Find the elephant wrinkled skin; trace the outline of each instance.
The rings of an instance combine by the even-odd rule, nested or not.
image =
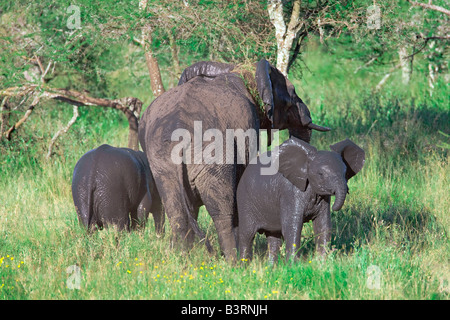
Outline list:
[[[258,106],[254,95],[250,94],[243,77],[236,69],[235,65],[212,62],[199,62],[184,70],[178,86],[166,92],[153,101],[144,113],[140,122],[139,139],[148,160],[171,226],[173,243],[182,242],[190,249],[194,239],[190,219],[197,219],[199,207],[204,204],[212,219],[218,234],[220,246],[226,258],[237,259],[235,229],[237,222],[237,214],[235,197],[238,182],[247,164],[226,163],[224,154],[223,164],[186,163],[176,164],[171,160],[171,152],[178,141],[172,141],[172,133],[178,129],[185,129],[194,137],[194,121],[201,121],[203,133],[210,128],[222,131],[224,138],[226,129],[253,129],[257,131],[261,128],[289,129],[291,135],[309,141],[312,129],[326,131],[330,129],[312,124],[308,108],[296,94],[293,85],[275,68],[264,59],[254,65],[255,71],[252,77],[264,106]],[[245,156],[248,164],[248,148]],[[202,149],[209,144],[203,142]]]
[[[301,234],[303,223],[312,220],[315,237],[316,249],[319,253],[324,254],[331,235],[330,196],[335,194],[335,201],[332,207],[334,211],[341,210],[348,190],[347,181],[362,169],[365,159],[365,154],[363,150],[348,139],[330,146],[332,151],[318,151],[312,146],[298,139],[293,137],[283,143],[272,151],[279,167],[278,172],[274,175],[262,175],[260,169],[262,164],[250,164],[246,169],[240,181],[237,192],[237,202],[239,218],[239,246],[240,258],[245,261],[252,258],[252,243],[256,232],[265,233],[267,238],[269,249],[269,260],[273,263],[278,254],[282,236],[286,242],[286,259],[299,254]]]
[[[73,199],[80,222],[90,230],[100,229],[111,224],[117,226],[119,230],[125,230],[135,229],[139,223],[144,226],[150,212],[153,214],[157,234],[163,234],[164,218],[164,213],[159,195],[155,186],[145,153],[125,148],[117,148],[107,145],[103,145],[88,152],[81,157],[74,168],[72,184],[72,191]]]

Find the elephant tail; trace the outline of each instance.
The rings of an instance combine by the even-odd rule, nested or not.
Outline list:
[[[95,186],[91,183],[89,187],[88,188],[87,201],[88,213],[89,211],[88,218],[88,223],[87,225],[89,229],[94,229],[96,226],[96,220],[98,220],[94,218],[96,215],[96,209],[94,205],[94,196]]]

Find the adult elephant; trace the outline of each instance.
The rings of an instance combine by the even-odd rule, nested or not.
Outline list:
[[[232,140],[233,146],[221,154],[214,151],[215,162],[202,161],[201,153],[206,151],[209,143],[195,141],[195,136],[208,140],[223,138],[225,144],[226,129],[242,129],[245,133],[249,129],[288,129],[290,134],[309,143],[312,129],[326,131],[331,129],[313,124],[307,107],[297,95],[291,82],[264,59],[249,67],[213,62],[199,62],[185,69],[180,79],[178,86],[166,92],[153,101],[144,113],[140,123],[139,140],[148,158],[152,172],[172,229],[172,242],[184,241],[188,248],[193,244],[194,236],[191,227],[192,218],[197,219],[199,207],[204,204],[212,219],[216,228],[221,249],[227,259],[235,259],[237,243],[233,230],[237,222],[236,195],[237,185],[249,158],[249,144],[244,144],[246,163],[238,163],[237,155],[240,151],[236,139]],[[173,161],[173,151],[180,146],[179,137],[188,140],[184,150],[184,161]],[[229,150],[234,152],[230,160]],[[217,132],[222,132],[222,137],[217,136]]]

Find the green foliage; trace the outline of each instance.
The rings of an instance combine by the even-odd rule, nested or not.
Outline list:
[[[124,145],[126,141],[126,124],[119,122],[113,111],[80,109],[81,117],[59,146],[57,154],[50,163],[45,162],[42,154],[50,133],[41,130],[45,124],[70,115],[63,105],[55,105],[49,117],[41,110],[41,116],[32,118],[17,139],[2,146],[0,193],[0,258],[4,257],[1,266],[0,299],[266,299],[448,299],[448,260],[449,256],[448,235],[450,224],[446,213],[449,205],[448,191],[448,150],[439,146],[443,136],[439,131],[448,132],[448,97],[440,87],[436,88],[433,98],[429,98],[425,81],[418,80],[407,90],[394,83],[377,94],[368,89],[378,79],[369,79],[367,71],[353,75],[357,62],[343,58],[338,54],[323,53],[316,43],[311,41],[303,57],[310,70],[302,79],[294,80],[298,93],[310,108],[314,122],[334,127],[332,133],[314,133],[312,142],[317,148],[324,148],[348,136],[366,150],[366,163],[361,173],[349,182],[350,192],[342,211],[332,213],[333,232],[332,251],[325,260],[315,256],[312,227],[309,223],[304,226],[301,261],[286,264],[281,256],[278,265],[271,267],[267,263],[265,238],[259,235],[255,241],[255,258],[248,266],[230,265],[218,254],[209,257],[203,245],[198,245],[188,254],[168,247],[170,227],[166,224],[166,236],[157,239],[151,219],[147,229],[138,232],[118,234],[113,230],[105,230],[90,236],[78,224],[71,197],[70,184],[73,167],[80,156],[89,149],[106,142],[115,145]],[[203,207],[199,215],[200,227],[208,233],[218,253],[219,249],[214,225]],[[81,278],[80,289],[71,289],[66,285],[70,275],[65,270],[72,265],[80,266]],[[379,267],[380,274],[379,287],[370,285],[369,271],[371,266]],[[13,256],[15,264],[5,264]]]
[[[366,162],[362,172],[349,181],[350,193],[342,210],[332,213],[332,249],[326,260],[314,255],[313,229],[310,223],[304,226],[300,261],[285,264],[283,255],[276,267],[267,265],[266,239],[259,235],[255,240],[255,258],[248,266],[230,265],[218,253],[210,257],[201,243],[188,254],[169,247],[170,226],[166,223],[166,237],[156,238],[152,220],[144,231],[119,234],[112,229],[89,235],[78,224],[70,189],[72,172],[76,162],[85,152],[103,143],[119,146],[127,145],[127,121],[114,110],[79,107],[80,116],[69,132],[55,145],[55,156],[49,161],[44,160],[48,144],[56,128],[66,123],[71,116],[71,108],[62,102],[46,101],[14,135],[12,141],[0,140],[0,299],[449,299],[449,249],[449,165],[448,161],[449,105],[448,84],[442,72],[438,72],[432,97],[427,78],[429,57],[425,54],[415,55],[413,78],[407,87],[401,84],[399,71],[394,71],[386,84],[378,91],[374,88],[395,62],[397,41],[388,34],[359,29],[365,35],[344,31],[339,39],[328,39],[323,46],[311,34],[301,55],[301,63],[294,64],[289,75],[299,95],[308,106],[315,123],[332,127],[334,131],[327,133],[314,132],[311,143],[320,149],[348,137],[366,150]],[[25,83],[23,72],[34,72],[28,60],[38,53],[45,67],[50,59],[56,62],[55,70],[45,78],[54,87],[88,90],[93,96],[111,97],[135,96],[149,104],[152,99],[142,48],[133,44],[132,37],[139,37],[144,15],[156,26],[153,47],[159,60],[165,85],[171,86],[177,83],[168,42],[168,30],[175,32],[181,66],[209,58],[233,62],[256,61],[263,57],[275,59],[274,31],[267,28],[265,1],[189,1],[191,8],[184,8],[183,2],[148,1],[153,9],[146,15],[138,10],[138,1],[122,3],[80,0],[82,26],[81,30],[69,30],[66,25],[68,1],[53,1],[1,3],[0,46],[0,89]],[[331,17],[366,13],[358,2],[333,2]],[[214,226],[205,209],[201,208],[198,222],[211,238],[217,253],[219,247]],[[67,267],[78,265],[82,275],[80,290],[67,288]],[[423,13],[426,27],[434,32],[433,18],[443,19],[435,12],[414,10]],[[11,125],[23,115],[18,99],[12,101]],[[370,266],[376,266],[380,272],[380,287],[370,285]],[[174,18],[155,14],[164,5],[169,7]],[[389,9],[389,4],[381,4],[387,19],[395,18],[395,11]],[[381,55],[375,62],[365,66],[373,55]],[[254,37],[248,30],[255,30],[264,36]],[[409,13],[408,4],[401,4],[403,12]],[[394,32],[393,25],[386,25],[386,32]],[[446,52],[441,52],[438,61],[445,60]],[[317,2],[302,2],[312,7]],[[195,31],[187,31],[196,22]],[[257,44],[266,38],[264,46]]]

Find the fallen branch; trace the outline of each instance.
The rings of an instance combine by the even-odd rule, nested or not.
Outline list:
[[[377,92],[380,89],[391,75],[393,71],[401,67],[401,63],[391,68],[388,73],[384,75],[384,76],[377,85],[375,89]]]
[[[363,65],[358,67],[358,68],[355,69],[354,74],[355,74],[360,70],[367,67],[368,66],[372,63],[379,58],[379,56],[375,56],[377,57],[374,57]]]
[[[376,87],[376,91],[378,91],[382,87],[389,77],[390,77],[391,73],[387,73],[381,80],[377,85]]]
[[[27,95],[33,93],[39,89],[40,91],[22,119],[12,127],[5,134],[9,140],[11,137],[11,133],[27,120],[40,98],[48,98],[65,102],[75,106],[98,106],[112,108],[122,111],[125,115],[129,123],[129,130],[128,147],[135,150],[139,150],[138,133],[138,121],[140,113],[142,109],[142,102],[138,99],[133,97],[129,97],[118,99],[93,98],[85,93],[73,90],[53,88],[45,86],[38,87],[37,85],[29,85],[27,86],[8,88],[0,91],[0,96],[15,97]]]

